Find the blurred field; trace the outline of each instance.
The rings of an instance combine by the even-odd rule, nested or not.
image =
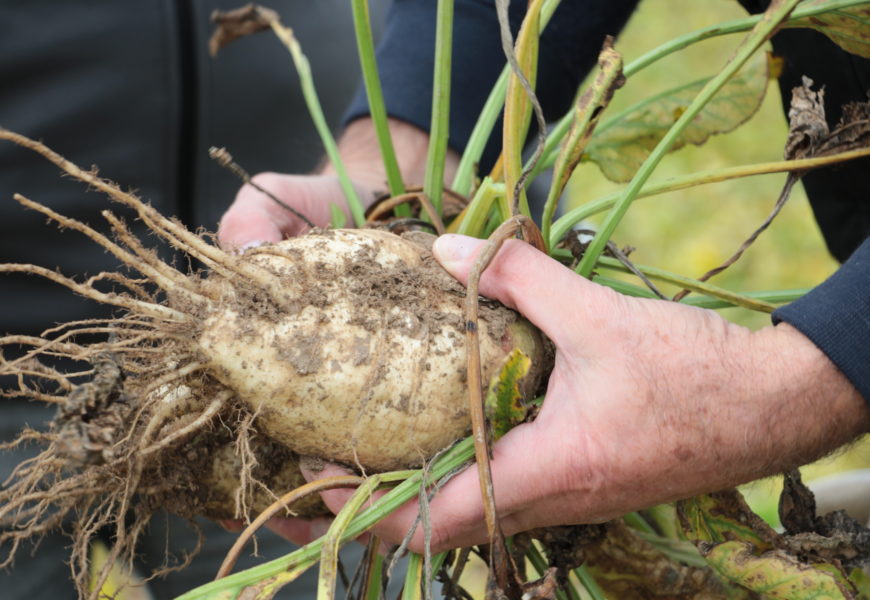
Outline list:
[[[710,185],[640,200],[631,209],[615,235],[616,242],[637,247],[631,258],[637,262],[696,277],[723,262],[766,217],[779,194],[785,175],[774,174]],[[821,282],[838,267],[829,254],[814,219],[802,187],[797,186],[788,203],[776,220],[735,265],[711,280],[715,284],[738,291],[786,289],[811,287]],[[772,83],[761,109],[749,122],[732,133],[711,138],[705,146],[684,148],[666,157],[652,178],[658,178],[698,171],[781,159],[787,129],[778,87]],[[644,0],[616,45],[628,62],[677,35],[746,15],[735,0]],[[639,73],[615,96],[612,110],[617,111],[651,94],[716,73],[724,64],[740,39],[740,34],[708,40],[669,57]],[[594,163],[581,165],[571,182],[569,201],[572,206],[621,188],[603,178]],[[808,479],[844,469],[870,467],[870,446],[866,441],[845,452],[802,469]],[[779,482],[773,479],[753,485],[748,491],[752,503],[768,517],[774,518]],[[725,317],[754,329],[770,324],[768,316],[741,309],[729,309],[721,312]]]
[[[641,200],[633,206],[614,237],[620,245],[629,244],[638,248],[632,256],[634,261],[697,277],[724,261],[767,216],[777,197],[786,175],[773,174],[709,185]],[[737,264],[712,280],[717,285],[740,291],[812,287],[836,269],[836,262],[829,256],[802,189],[799,185],[779,217]],[[760,110],[747,124],[729,134],[712,137],[704,146],[684,148],[666,157],[652,178],[659,178],[705,170],[781,159],[787,129],[777,85],[772,84]],[[699,28],[747,15],[735,0],[644,0],[616,45],[628,62],[673,37]],[[717,73],[741,38],[739,34],[708,40],[669,57],[639,73],[615,96],[610,114],[655,93]],[[603,178],[593,163],[582,164],[572,181],[569,198],[573,205],[621,188]],[[770,323],[768,317],[733,308],[722,313],[728,318],[754,328]]]

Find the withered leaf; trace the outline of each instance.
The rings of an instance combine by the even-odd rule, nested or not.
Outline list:
[[[789,28],[811,28],[823,33],[844,50],[865,58],[870,58],[870,2],[847,8],[843,8],[815,16],[789,21],[783,26]],[[804,5],[808,6],[825,4],[828,0],[805,0]]]
[[[587,568],[609,598],[647,598],[695,600],[713,600],[758,598],[758,596],[719,578],[715,571],[708,567],[691,566],[672,559],[643,539],[637,532],[619,520],[608,524],[607,534],[600,542],[587,546],[584,550]]]
[[[219,51],[237,39],[269,29],[271,22],[277,20],[277,15],[273,10],[254,4],[249,4],[243,7],[228,11],[214,10],[211,16],[211,20],[216,26],[214,31],[209,41],[209,49],[211,56],[215,56]]]
[[[719,573],[749,589],[763,594],[768,598],[781,598],[791,600],[827,599],[834,600],[850,600],[856,597],[856,591],[844,574],[833,565],[802,563],[786,552],[779,549],[758,553],[751,543],[736,540],[717,543],[704,542],[698,545],[700,552]]]
[[[824,88],[817,91],[812,90],[813,81],[804,75],[801,86],[792,89],[792,96],[788,114],[789,122],[789,131],[786,143],[784,155],[786,159],[798,159],[813,155],[816,148],[824,137],[830,133],[825,116],[824,101]]]
[[[706,79],[666,91],[638,103],[599,125],[588,145],[583,158],[595,162],[609,180],[620,182],[630,181],[636,171],[706,83]],[[766,92],[769,81],[769,58],[761,53],[729,80],[678,138],[670,151],[674,151],[688,144],[702,145],[711,135],[729,132],[746,122],[759,108]]]

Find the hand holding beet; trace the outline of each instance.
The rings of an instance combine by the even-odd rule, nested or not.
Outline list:
[[[494,445],[493,478],[501,522],[506,534],[548,525],[599,522],[652,505],[734,485],[791,468],[819,457],[868,428],[870,412],[855,389],[809,340],[786,324],[753,332],[725,321],[713,312],[666,302],[627,298],[584,279],[521,242],[508,242],[481,280],[481,292],[519,310],[555,342],[557,353],[544,406],[535,421],[516,427]],[[432,551],[481,543],[487,540],[476,470],[473,466],[450,481],[431,501]],[[436,258],[463,283],[482,241],[453,236],[439,239],[434,248]],[[375,527],[374,532],[388,542],[400,542],[418,514],[412,502]],[[335,489],[321,494],[330,508],[337,511],[352,491]],[[277,523],[272,528],[302,542],[305,528],[293,523]],[[423,535],[419,529],[409,548],[423,552]],[[323,477],[339,474],[340,468],[332,466],[312,476]]]

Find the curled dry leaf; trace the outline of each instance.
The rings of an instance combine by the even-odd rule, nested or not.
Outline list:
[[[212,14],[211,18],[216,27],[209,41],[209,53],[214,56],[222,49],[237,39],[269,29],[273,21],[277,20],[277,14],[272,10],[253,4],[249,4],[243,7],[228,11],[215,10]]]

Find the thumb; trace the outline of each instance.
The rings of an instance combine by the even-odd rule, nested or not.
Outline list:
[[[517,240],[507,240],[480,278],[480,294],[497,300],[521,313],[558,345],[566,330],[566,317],[571,316],[572,320],[585,315],[593,315],[593,306],[599,304],[608,290],[590,282],[527,243]],[[487,241],[455,234],[449,234],[437,238],[432,253],[445,269],[462,283],[467,286],[468,276]]]

